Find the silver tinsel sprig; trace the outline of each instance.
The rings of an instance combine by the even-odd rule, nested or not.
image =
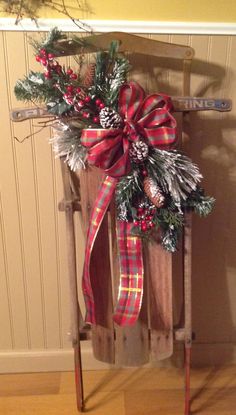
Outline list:
[[[170,252],[172,253],[176,252],[177,248],[178,240],[178,232],[177,232],[170,229],[169,230],[168,229],[164,235],[163,235],[161,243],[164,248],[165,249]]]
[[[174,150],[170,151],[154,149],[152,153],[148,158],[149,162],[149,168],[151,171],[152,175],[158,182],[165,193],[169,193],[172,197],[177,206],[181,201],[186,200],[190,193],[196,189],[197,185],[201,180],[202,176],[197,166],[186,156]]]
[[[49,140],[52,146],[57,158],[62,157],[66,157],[66,161],[73,172],[81,168],[85,168],[86,148],[81,144],[80,139],[80,135],[81,131],[77,128],[70,127],[69,125],[64,123],[61,121],[56,121],[53,126],[53,137]]]

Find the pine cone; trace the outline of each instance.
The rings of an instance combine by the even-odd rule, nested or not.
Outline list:
[[[133,161],[136,163],[142,163],[148,156],[148,150],[149,152],[148,146],[144,141],[140,140],[136,142],[133,142],[130,147],[129,154],[130,157],[132,161]]]
[[[84,76],[82,84],[83,84],[83,87],[88,88],[92,86],[93,84],[95,74],[96,64],[94,63],[89,63],[87,67]]]
[[[100,112],[99,115],[101,127],[105,129],[112,128],[120,128],[122,124],[122,119],[120,115],[114,110],[108,107],[104,107]]]
[[[146,177],[144,180],[144,191],[148,197],[151,202],[157,207],[160,208],[164,205],[165,201],[165,198],[160,188],[156,183],[151,177]]]

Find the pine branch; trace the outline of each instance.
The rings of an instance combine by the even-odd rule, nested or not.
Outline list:
[[[44,38],[39,41],[36,40],[32,38],[30,38],[30,43],[33,47],[35,51],[36,55],[40,50],[40,49],[45,48],[48,52],[52,53],[56,53],[56,47],[55,49],[56,42],[67,38],[67,35],[61,31],[56,27],[54,27],[54,28],[50,30]]]
[[[60,91],[53,86],[53,80],[46,80],[43,74],[39,72],[35,72],[31,71],[28,76],[21,80],[17,80],[14,90],[17,99],[23,101],[28,102],[35,101],[39,103],[44,102],[46,103],[53,96],[59,99],[62,95]]]
[[[65,156],[68,164],[72,171],[75,171],[81,168],[85,168],[85,163],[86,149],[81,143],[80,139],[83,126],[75,128],[65,122],[56,122],[53,126],[53,137],[50,142],[57,157]]]
[[[130,69],[130,65],[127,59],[123,57],[118,56],[118,49],[119,45],[117,41],[112,41],[110,47],[109,52],[97,52],[95,75],[94,76],[94,86],[90,90],[91,94],[95,96],[99,96],[106,105],[117,109],[117,100],[121,85],[126,81],[127,75]]]
[[[202,177],[197,166],[186,156],[176,151],[170,151],[155,149],[153,150],[148,158],[147,168],[151,177],[154,177],[165,193],[170,194],[175,202],[179,204],[188,197],[189,193],[195,190],[198,182],[200,181]]]
[[[137,200],[139,196],[143,194],[142,185],[139,174],[138,170],[133,170],[130,174],[121,178],[116,187],[116,196],[115,194],[116,199],[117,213],[118,216],[122,221],[125,217],[127,221],[127,219],[132,219],[135,215],[134,203],[136,198]]]
[[[2,6],[2,10],[7,13],[12,14],[16,17],[15,24],[17,25],[22,19],[26,17],[31,19],[35,22],[36,26],[38,25],[37,20],[39,16],[39,11],[41,7],[48,8],[46,9],[54,10],[67,17],[78,27],[83,30],[90,33],[92,32],[92,28],[87,24],[82,22],[79,18],[75,18],[69,10],[72,9],[83,11],[89,11],[89,8],[86,4],[83,8],[79,2],[77,2],[77,7],[73,9],[70,5],[66,5],[65,0],[61,0],[60,2],[53,0],[0,0],[0,5]]]
[[[215,200],[214,198],[210,196],[206,196],[203,189],[199,187],[197,187],[196,191],[192,192],[187,199],[184,204],[184,207],[188,208],[193,209],[195,213],[202,217],[205,217],[211,213],[215,204]]]

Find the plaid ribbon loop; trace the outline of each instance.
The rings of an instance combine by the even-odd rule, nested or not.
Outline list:
[[[170,98],[166,95],[155,94],[145,97],[145,93],[142,87],[133,81],[122,86],[120,90],[118,105],[119,114],[122,116],[124,123],[122,128],[112,129],[84,129],[82,133],[81,140],[82,144],[88,148],[88,155],[87,159],[89,164],[94,165],[104,170],[107,175],[114,177],[121,177],[130,171],[129,149],[131,142],[136,141],[141,137],[146,141],[148,145],[155,147],[171,146],[176,140],[176,121],[170,113],[172,106]]]
[[[129,148],[131,143],[142,138],[149,145],[155,147],[168,147],[176,141],[176,121],[170,113],[172,106],[170,98],[165,95],[155,94],[145,97],[145,93],[141,86],[133,81],[121,86],[118,103],[119,112],[123,119],[123,127],[116,129],[86,129],[82,131],[81,141],[84,146],[88,148],[88,154],[87,159],[89,164],[94,165],[102,169],[106,175],[100,187],[92,212],[89,225],[86,244],[83,278],[83,289],[87,313],[86,322],[96,324],[95,306],[91,282],[91,278],[97,278],[90,274],[90,262],[95,240],[103,219],[114,193],[118,179],[128,173],[130,169]],[[132,223],[117,221],[117,234],[120,264],[120,281],[118,297],[113,319],[118,325],[133,325],[138,318],[141,306],[143,293],[143,273],[142,242],[140,237],[131,235]]]

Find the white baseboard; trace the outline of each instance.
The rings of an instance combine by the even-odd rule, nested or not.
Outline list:
[[[12,351],[0,352],[0,373],[42,372],[57,371],[72,371],[74,367],[73,358],[73,349],[54,349],[50,350]],[[236,344],[230,343],[204,344],[198,343],[194,343],[192,357],[192,366],[196,367],[205,366],[210,366],[230,364],[236,364]],[[98,361],[94,358],[90,342],[82,342],[82,366],[84,370],[104,370],[109,369],[113,366]],[[175,353],[171,358],[160,362],[152,362],[144,367],[160,367],[181,366],[183,362],[183,345],[177,344],[175,348]]]
[[[81,21],[86,29],[90,28],[96,32],[104,32],[121,31],[131,33],[175,34],[190,34],[207,35],[236,35],[236,23],[207,22],[155,21],[142,21],[120,20],[88,20],[84,19]],[[84,31],[78,27],[69,19],[48,19],[38,18],[36,27],[35,22],[27,18],[21,20],[16,26],[15,22],[15,18],[0,18],[0,30],[5,31],[48,31],[53,27],[58,26],[63,31],[73,32]]]
[[[62,371],[71,371],[74,369],[73,348],[69,349],[61,349],[39,350],[2,351],[0,353],[0,373],[14,373],[37,372]],[[89,370],[110,369],[109,365],[98,361],[94,358],[91,345],[88,341],[87,342],[82,343],[82,365],[84,370]]]

